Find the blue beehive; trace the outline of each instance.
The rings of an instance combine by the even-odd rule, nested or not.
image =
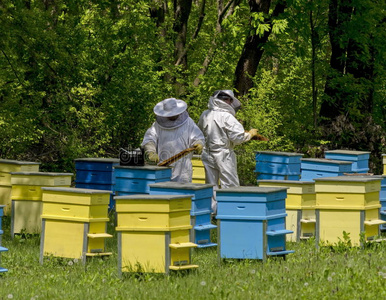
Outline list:
[[[386,221],[386,175],[378,175],[382,178],[381,183],[380,198],[380,202],[381,206],[380,213],[381,220],[382,220]],[[386,231],[386,224],[381,224],[380,226],[380,230],[385,231]]]
[[[114,175],[114,171],[113,167],[119,165],[120,160],[112,158],[80,158],[75,160],[76,175],[75,182],[75,187],[78,188],[92,189],[103,190],[107,190],[114,191],[110,198],[109,209],[111,210],[114,206],[114,202],[113,198],[115,189]]]
[[[219,239],[218,254],[219,258],[250,259],[261,259],[265,260],[268,256],[284,256],[295,251],[290,250],[286,250],[286,234],[293,233],[291,230],[286,230],[285,219],[287,215],[285,210],[286,188],[272,187],[237,187],[218,190],[216,196],[218,207],[217,215],[218,223],[218,241]]]
[[[352,173],[351,168],[352,162],[346,161],[334,160],[322,158],[301,158],[301,181],[312,181],[316,178],[326,177],[341,176],[345,175],[345,173]]]
[[[0,205],[0,255],[3,251],[4,252],[8,251],[8,249],[4,247],[1,246],[2,245],[1,240],[2,242],[2,237],[3,233],[2,226],[3,208],[6,206],[4,205]],[[8,270],[0,266],[0,273],[7,272]],[[0,257],[0,264],[1,262],[1,255]]]
[[[192,227],[191,234],[191,242],[196,243],[198,248],[202,248],[216,246],[217,244],[211,242],[210,230],[218,227],[215,225],[211,224],[211,204],[213,193],[213,186],[209,184],[204,184],[169,182],[164,182],[160,183],[150,184],[150,195],[192,195],[192,204],[190,213],[191,217],[191,223]]]
[[[170,181],[172,174],[172,169],[168,167],[164,167],[145,165],[147,166],[118,166],[114,167],[115,187],[116,193],[120,196],[138,194],[150,194],[150,189],[149,184],[152,184],[161,182]]]
[[[349,161],[352,162],[352,172],[359,173],[367,173],[369,170],[369,162],[370,152],[361,151],[345,150],[331,150],[325,152],[325,158],[329,159],[345,161]]]
[[[301,159],[304,154],[296,153],[285,152],[265,151],[257,151],[255,157],[256,163],[255,170],[258,180],[272,179],[275,180],[299,180],[301,171]]]

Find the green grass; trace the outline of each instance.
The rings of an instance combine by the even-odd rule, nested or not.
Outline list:
[[[10,269],[0,277],[0,299],[180,299],[386,299],[386,242],[370,244],[362,248],[347,247],[344,242],[334,247],[315,247],[315,242],[311,240],[299,243],[287,243],[287,249],[296,250],[284,260],[280,258],[271,258],[264,262],[253,260],[228,260],[218,264],[216,248],[195,249],[192,258],[194,263],[199,265],[198,270],[172,273],[168,276],[161,274],[139,274],[125,273],[122,278],[118,277],[116,236],[108,241],[107,249],[114,254],[106,259],[96,258],[89,259],[84,266],[81,261],[59,258],[46,258],[43,265],[39,264],[40,236],[16,236],[12,240],[9,234],[9,218],[3,217],[4,232],[2,245],[10,250],[2,254],[1,266]],[[113,230],[110,223],[109,232]]]

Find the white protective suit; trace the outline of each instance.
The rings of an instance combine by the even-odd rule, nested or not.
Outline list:
[[[204,137],[201,131],[190,117],[186,110],[184,113],[180,114],[177,120],[171,121],[164,117],[156,116],[156,120],[146,132],[141,146],[143,146],[150,142],[155,144],[157,153],[161,162],[198,143],[204,144]],[[179,182],[192,182],[192,165],[191,160],[194,152],[192,152],[170,165],[173,168],[171,180]]]
[[[218,182],[220,181],[221,188],[226,188],[240,185],[237,173],[237,163],[236,156],[234,152],[234,146],[247,142],[251,139],[251,134],[245,131],[243,126],[235,117],[235,111],[233,107],[222,100],[215,97],[210,97],[208,107],[209,109],[203,112],[199,119],[198,126],[204,134],[205,138],[205,145],[201,156],[205,168],[206,178],[206,183],[214,184],[214,191],[219,188]],[[214,196],[212,199],[212,209],[215,214],[217,210],[217,204]]]

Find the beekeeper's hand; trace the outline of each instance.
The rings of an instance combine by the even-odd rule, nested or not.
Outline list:
[[[251,139],[252,139],[259,136],[258,131],[257,129],[252,129],[250,130],[249,131],[250,136],[251,134]]]
[[[201,154],[203,149],[203,145],[201,143],[197,143],[192,146],[195,148],[195,152],[200,155]]]
[[[147,152],[145,155],[146,158],[147,156],[147,162],[150,164],[158,164],[159,160],[159,157],[157,153],[155,152]]]
[[[145,158],[146,162],[150,164],[157,164],[159,161],[159,157],[157,153],[156,152],[156,147],[154,143],[155,142],[150,142],[145,145],[144,144]]]

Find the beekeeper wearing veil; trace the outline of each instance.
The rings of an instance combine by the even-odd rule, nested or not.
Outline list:
[[[206,182],[214,185],[214,192],[219,188],[219,182],[222,189],[236,186],[240,186],[237,171],[237,162],[236,155],[234,151],[234,147],[250,140],[259,134],[256,128],[246,132],[243,126],[235,117],[236,112],[241,106],[240,102],[234,95],[233,90],[218,90],[213,93],[209,100],[208,109],[201,114],[198,124],[205,137],[205,143],[202,155],[202,160],[205,168]],[[212,211],[216,214],[217,208],[215,194],[212,200]]]
[[[147,162],[152,164],[156,164],[170,158],[175,155],[188,148],[195,147],[196,154],[201,154],[204,142],[204,137],[202,132],[190,117],[187,111],[187,104],[182,100],[172,98],[168,98],[156,104],[153,110],[155,114],[156,120],[149,129],[145,133],[143,141],[141,145],[144,149]],[[192,165],[191,160],[194,152],[192,152],[170,165],[173,168],[171,180],[178,182],[192,182]]]

